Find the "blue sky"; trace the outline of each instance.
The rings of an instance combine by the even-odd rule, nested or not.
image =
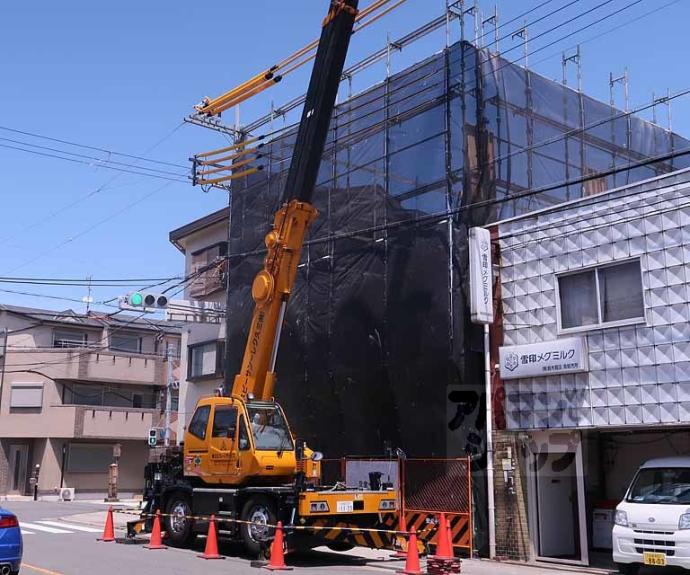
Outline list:
[[[3,81],[0,91],[0,126],[7,127],[170,162],[182,167],[156,166],[184,174],[189,155],[226,144],[222,135],[180,122],[198,100],[224,92],[318,36],[327,0],[294,0],[291,4],[276,0],[181,2],[159,0],[104,2],[74,0],[70,2],[11,3],[4,7],[0,28],[0,63]],[[183,257],[168,241],[168,231],[225,205],[227,198],[220,190],[206,194],[188,184],[118,173],[99,166],[72,163],[0,147],[0,276],[95,278],[170,277],[183,273]],[[619,74],[629,66],[631,105],[649,102],[652,91],[680,90],[690,86],[685,70],[688,53],[685,28],[690,14],[690,4],[684,1],[640,0],[625,11],[531,56],[530,67],[550,78],[561,77],[560,52],[582,41],[583,85],[585,93],[609,101],[608,72]],[[353,38],[349,59],[351,63],[384,46],[388,32],[394,40],[443,12],[444,0],[409,0],[402,6]],[[242,121],[267,112],[272,98],[277,106],[305,90],[309,71],[305,68],[241,107]],[[611,0],[597,10],[532,42],[532,51],[635,1]],[[435,33],[394,57],[393,70],[399,70],[444,46],[445,33]],[[529,28],[532,37],[597,6],[606,0],[581,0]],[[0,291],[0,302],[58,309],[82,305]],[[84,287],[53,287],[0,284],[0,289],[25,291],[78,299],[87,293]],[[501,23],[541,4],[543,0],[497,0]],[[673,102],[673,128],[681,134],[690,135],[690,109],[686,98]],[[378,65],[354,80],[355,92],[381,79],[384,65]],[[7,138],[51,147],[55,144],[0,130],[0,145],[17,146]],[[530,22],[572,1],[554,0],[525,17]],[[99,287],[94,294],[96,301],[111,298],[123,290]],[[485,15],[493,11],[494,2],[479,2]],[[516,45],[507,38],[499,44],[502,52]],[[631,24],[625,23],[670,3],[666,7]],[[520,48],[505,54],[511,60],[520,59]],[[452,40],[459,38],[458,24],[452,25]],[[665,109],[658,109],[659,122],[665,124]],[[516,27],[515,23],[500,30],[502,36]],[[92,154],[88,150],[69,148],[77,153]]]

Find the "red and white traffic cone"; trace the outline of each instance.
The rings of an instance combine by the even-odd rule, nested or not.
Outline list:
[[[108,542],[114,542],[115,540],[114,532],[113,511],[112,506],[109,506],[107,513],[106,520],[102,537],[98,538],[97,541]]]
[[[167,549],[167,546],[162,544],[162,538],[160,520],[160,509],[156,513],[153,526],[151,537],[149,544],[144,546],[147,549],[152,550]]]
[[[206,542],[205,550],[203,554],[198,556],[204,559],[211,560],[224,559],[224,557],[219,554],[218,549],[217,537],[215,519],[215,515],[211,515]]]
[[[407,545],[407,551],[405,568],[396,573],[407,575],[422,575],[417,545],[417,540],[416,533],[414,530],[410,532]]]
[[[275,535],[271,547],[269,564],[262,567],[269,570],[292,570],[292,567],[287,567],[284,560],[283,537],[282,521],[278,521],[276,528]]]

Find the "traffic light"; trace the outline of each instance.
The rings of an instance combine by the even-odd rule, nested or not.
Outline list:
[[[166,309],[168,305],[168,297],[162,293],[142,292],[134,292],[119,298],[119,308],[137,311],[153,311]]]
[[[158,442],[158,431],[156,428],[152,428],[149,430],[148,439],[148,445],[151,447],[156,447]]]

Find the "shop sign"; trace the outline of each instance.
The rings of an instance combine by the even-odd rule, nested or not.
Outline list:
[[[550,341],[524,345],[499,347],[500,373],[502,379],[509,379],[544,376],[556,374],[564,374],[588,371],[586,346],[583,337],[572,337]]]
[[[490,230],[478,227],[474,227],[469,230],[470,297],[471,322],[485,324],[494,323],[492,286],[493,280],[491,256]]]

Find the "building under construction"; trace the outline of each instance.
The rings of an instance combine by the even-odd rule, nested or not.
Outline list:
[[[462,41],[338,104],[333,118],[313,202],[320,212],[303,252],[297,285],[288,308],[277,361],[277,394],[295,426],[294,432],[328,456],[382,454],[387,447],[400,447],[408,456],[435,457],[474,456],[478,478],[484,468],[485,434],[482,330],[470,322],[467,289],[467,228],[487,224],[688,166],[687,156],[673,153],[688,148],[690,142],[658,126],[589,97],[575,89],[547,79],[484,48]],[[230,211],[228,325],[230,364],[239,367],[252,314],[250,287],[264,256],[264,238],[280,200],[297,129],[288,129],[265,139],[256,163],[264,169],[233,182]],[[270,131],[268,116],[242,128],[249,137]],[[477,513],[478,546],[482,547],[486,513]],[[484,481],[476,481],[475,503],[482,508]],[[196,394],[190,394],[184,411],[191,412]]]

